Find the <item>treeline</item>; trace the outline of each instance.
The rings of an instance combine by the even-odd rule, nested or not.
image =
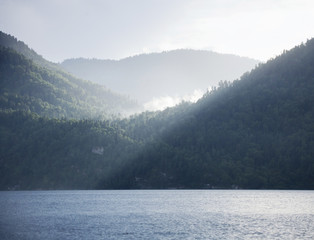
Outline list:
[[[138,157],[147,147],[158,139],[159,135],[167,130],[167,126],[175,125],[177,114],[183,116],[186,110],[190,104],[183,104],[176,108],[161,112],[147,112],[128,118],[120,120],[84,120],[54,119],[46,118],[30,112],[15,110],[0,111],[0,173],[1,177],[0,190],[43,189],[102,189],[104,180],[112,182],[111,188],[119,181],[116,177],[133,164],[132,160]]]
[[[31,60],[11,49],[0,47],[0,133],[0,189],[123,189],[146,188],[218,188],[281,189],[314,189],[314,38],[272,60],[260,65],[234,82],[221,81],[217,87],[207,92],[196,104],[186,103],[158,112],[146,112],[122,119],[104,117],[102,112],[108,101],[102,94],[102,90],[87,82],[70,77],[37,65]]]
[[[189,95],[196,89],[205,89],[212,85],[216,85],[220,79],[233,80],[239,77],[245,72],[252,69],[260,61],[228,54],[220,54],[209,51],[182,49],[159,53],[143,54],[123,59],[117,61],[113,60],[83,59],[83,58],[66,60],[60,64],[63,68],[77,76],[98,83],[102,84],[117,92],[127,94],[143,103],[147,103],[155,98],[166,96],[172,97]]]
[[[66,73],[47,69],[35,64],[32,60],[28,59],[23,55],[16,52],[12,49],[0,46],[0,88],[0,109],[6,109],[19,110],[36,113],[44,117],[57,118],[82,119],[107,119],[116,116],[123,116],[139,110],[139,105],[134,101],[126,97],[113,93],[104,87],[82,80],[76,78]]]
[[[260,66],[233,83],[221,82],[218,88],[209,92],[197,103],[190,108],[184,118],[180,117],[176,124],[168,127],[154,143],[148,145],[136,158],[132,159],[132,163],[111,181],[103,181],[104,188],[219,188],[314,189],[314,77],[314,40],[310,40],[304,45],[299,46]]]
[[[116,170],[122,168],[125,161],[141,147],[141,143],[134,141],[124,134],[122,130],[112,124],[108,121],[52,119],[44,118],[37,115],[19,111],[0,111],[0,129],[1,133],[0,138],[0,181],[0,189],[4,190],[11,189],[95,189],[104,177],[114,175]]]

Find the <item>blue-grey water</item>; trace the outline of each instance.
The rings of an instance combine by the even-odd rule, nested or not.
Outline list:
[[[314,239],[314,191],[270,191],[236,190],[138,190],[122,191],[32,191],[0,192],[0,239],[45,239],[146,239]]]

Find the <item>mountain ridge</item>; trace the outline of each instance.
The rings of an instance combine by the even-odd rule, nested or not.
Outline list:
[[[42,116],[61,118],[99,118],[128,115],[140,110],[139,106],[134,100],[112,92],[103,86],[97,85],[82,79],[79,79],[65,72],[57,65],[45,60],[33,50],[32,50],[24,43],[11,36],[0,32],[0,84],[1,88],[0,93],[0,104],[2,109],[27,110],[38,114]]]
[[[120,119],[86,118],[57,118],[36,112],[37,105],[33,102],[26,104],[25,98],[18,98],[33,92],[33,97],[39,94],[50,98],[39,108],[54,113],[60,106],[68,115],[72,106],[64,107],[58,102],[52,107],[47,103],[56,96],[63,102],[72,96],[63,91],[68,88],[56,88],[54,92],[51,86],[54,81],[65,84],[64,79],[54,72],[34,64],[31,60],[11,49],[1,47],[0,62],[1,103],[0,120],[0,189],[131,189],[199,188],[290,189],[314,189],[314,72],[314,38],[296,47],[244,74],[240,79],[233,81],[221,81],[195,103],[184,102],[176,106],[163,111],[147,112]],[[81,90],[74,86],[74,90]]]
[[[314,38],[304,44],[296,47],[271,60],[248,73],[243,75],[241,79],[231,83],[226,81],[220,83],[217,89],[210,91],[191,108],[183,109],[186,113],[178,119],[176,124],[164,131],[156,141],[148,146],[144,152],[131,160],[129,165],[112,179],[104,179],[103,188],[229,188],[270,189],[314,189],[314,175],[314,109],[313,105],[314,99]]]
[[[208,87],[215,85],[221,80],[233,80],[239,77],[245,72],[250,70],[260,61],[228,54],[221,54],[209,51],[199,50],[184,49],[158,53],[142,54],[118,60],[110,60],[88,59],[83,58],[66,60],[60,64],[70,72],[85,79],[102,84],[117,92],[127,94],[143,103],[150,102],[153,98],[182,96],[191,94],[195,90],[201,90],[205,92]]]

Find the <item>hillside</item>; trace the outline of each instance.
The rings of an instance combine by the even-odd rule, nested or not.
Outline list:
[[[0,74],[1,78],[0,147],[0,189],[90,189],[185,188],[234,188],[257,189],[314,189],[314,54],[314,39],[307,42],[257,67],[249,73],[244,74],[240,79],[232,82],[220,81],[217,87],[208,92],[196,103],[183,103],[175,107],[156,112],[146,112],[123,119],[99,120],[86,120],[90,116],[100,113],[97,106],[98,97],[92,102],[89,94],[79,94],[81,90],[88,91],[88,87],[82,87],[78,83],[88,86],[97,86],[75,78],[71,81],[35,64],[24,56],[11,49],[1,48]]]
[[[31,49],[22,41],[20,41],[13,36],[12,36],[1,31],[0,32],[0,46],[12,49],[19,53],[23,55],[28,59],[32,60],[35,64],[39,65],[39,66],[47,68],[51,70],[62,72],[61,69],[58,64],[53,63],[48,61],[41,56],[32,49]]]
[[[145,151],[129,161],[129,165],[113,178],[104,178],[103,188],[219,188],[314,189],[314,77],[314,38],[305,44],[285,52],[280,56],[267,62],[233,83],[221,82],[218,88],[209,92],[195,104],[185,110],[185,115],[178,117],[176,124],[168,125],[168,129],[162,133],[160,137],[146,146]]]
[[[120,174],[122,169],[126,169],[131,160],[145,150],[147,144],[155,141],[162,132],[166,131],[168,125],[176,124],[177,118],[183,115],[190,104],[184,104],[172,109],[168,109],[162,112],[146,112],[139,115],[119,120],[110,121],[53,119],[44,118],[32,113],[23,111],[0,111],[0,190],[23,190],[46,189],[103,189],[103,177],[116,179],[117,174]]]
[[[20,111],[12,112],[6,112],[0,111],[0,190],[64,189],[95,189],[104,176],[108,176],[123,163],[125,158],[140,147],[140,143],[136,143],[123,134],[124,133],[108,121],[76,120],[64,120],[42,118],[35,115]]]
[[[111,118],[112,116],[127,115],[140,109],[139,105],[134,101],[124,96],[114,93],[102,86],[83,80],[74,77],[67,73],[57,69],[42,67],[46,64],[36,64],[33,59],[38,58],[40,62],[49,64],[45,60],[40,58],[35,52],[27,48],[25,44],[8,35],[6,35],[6,46],[15,46],[14,48],[20,48],[22,53],[30,53],[25,56],[11,48],[0,46],[0,104],[1,110],[18,110],[29,111],[46,117],[55,118],[74,118],[78,119],[87,118]],[[7,44],[11,38],[12,45]],[[2,32],[0,35],[3,39],[4,34]]]
[[[173,98],[180,97],[192,94],[194,90],[200,90],[205,91],[210,86],[214,86],[221,80],[226,80],[230,81],[239,78],[243,73],[252,69],[259,62],[252,59],[226,54],[220,54],[208,51],[186,50],[175,50],[173,51],[139,55],[119,60],[120,61],[108,60],[86,59],[68,59],[60,65],[73,74],[85,79],[102,84],[116,92],[126,94],[137,100],[141,103],[146,103],[150,102],[154,99],[168,96]]]

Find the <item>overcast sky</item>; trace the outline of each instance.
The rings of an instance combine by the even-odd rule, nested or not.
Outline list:
[[[289,49],[314,36],[314,0],[308,0],[46,0],[0,0],[0,30],[14,36],[23,41],[40,54],[50,61],[60,62],[67,58],[80,57],[107,59],[120,59],[131,55],[183,48],[202,49],[210,50],[222,53],[232,53],[242,56],[246,56],[264,61],[279,54],[285,49]]]

